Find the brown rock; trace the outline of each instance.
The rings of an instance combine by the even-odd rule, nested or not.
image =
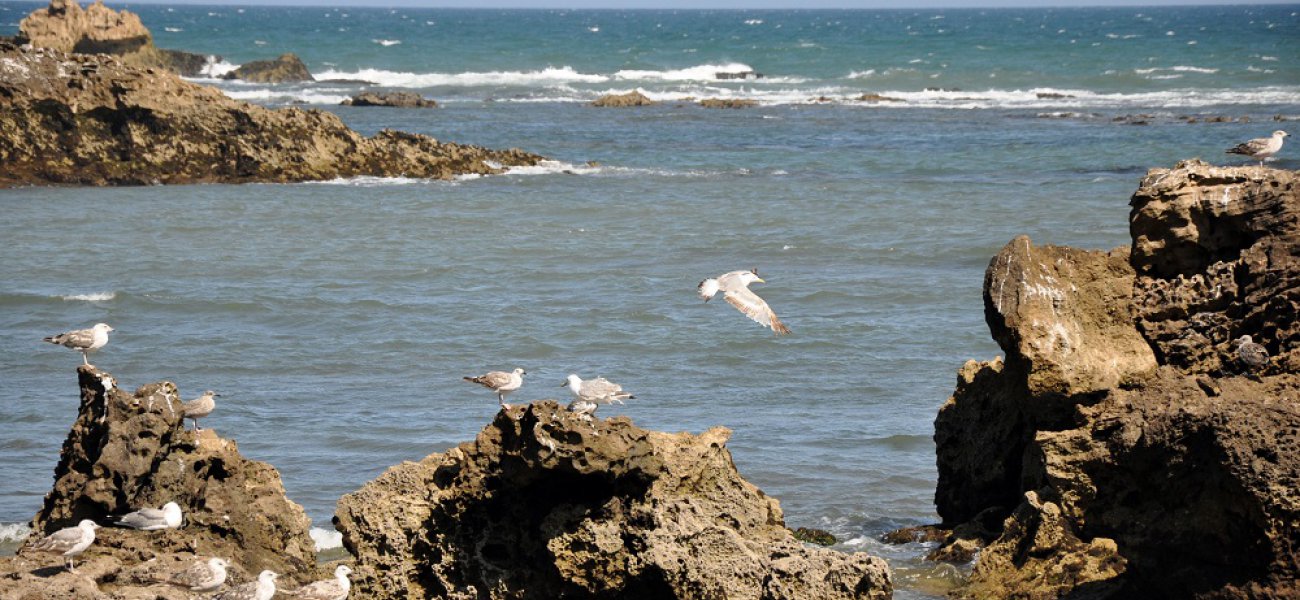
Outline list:
[[[603,96],[592,102],[590,106],[601,107],[617,107],[651,106],[659,103],[657,103],[638,91],[635,90],[624,94],[611,94]]]
[[[903,99],[881,95],[877,93],[865,93],[857,98],[858,101],[871,102],[903,102]]]
[[[114,11],[98,0],[84,9],[74,0],[51,0],[49,7],[34,11],[20,22],[19,43],[29,43],[36,47],[57,50],[62,52],[92,54],[100,53],[118,56],[125,64],[141,68],[163,68],[188,76],[198,75],[207,63],[207,56],[175,50],[158,49],[154,46],[151,34],[137,15],[126,10]]]
[[[749,99],[737,99],[731,98],[727,99],[717,98],[704,98],[697,103],[702,107],[707,108],[737,109],[758,106],[759,102]]]
[[[276,83],[314,81],[314,78],[299,57],[292,53],[285,53],[277,58],[270,60],[253,61],[243,64],[235,70],[223,75],[223,79],[238,79],[251,82],[264,83]]]
[[[849,555],[801,545],[784,526],[779,503],[739,477],[725,446],[729,431],[719,428],[700,435],[659,433],[636,428],[627,418],[587,421],[550,400],[504,410],[471,442],[419,461],[400,464],[339,502],[335,522],[348,549],[357,557],[356,592],[367,597],[516,598],[888,598],[893,584],[884,561],[861,553]]]
[[[363,92],[343,101],[342,105],[365,107],[370,106],[408,108],[430,108],[438,106],[434,100],[426,99],[418,94],[411,92]]]
[[[333,113],[295,109],[272,110],[227,98],[219,90],[185,81],[170,73],[134,69],[106,56],[73,55],[0,43],[0,95],[11,100],[0,104],[0,185],[64,184],[123,185],[217,182],[294,182],[366,175],[449,179],[461,174],[493,174],[511,166],[536,164],[542,157],[517,150],[500,151],[442,142],[423,136],[385,130],[368,139],[348,128]]]

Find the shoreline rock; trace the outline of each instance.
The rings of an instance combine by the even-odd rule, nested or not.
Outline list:
[[[281,83],[308,82],[316,81],[301,59],[295,53],[285,53],[275,59],[252,61],[243,64],[234,70],[221,77],[227,80],[240,80],[257,83]]]
[[[228,98],[217,89],[185,81],[171,72],[132,68],[109,56],[72,54],[0,43],[0,95],[11,99],[0,107],[0,186],[67,184],[90,185],[123,185],[272,182],[284,183],[364,176],[450,179],[463,174],[500,174],[510,167],[536,165],[543,157],[516,149],[496,150],[439,141],[427,136],[387,130],[367,138],[347,127],[334,113],[293,108],[274,110]]]
[[[126,10],[114,11],[97,0],[83,9],[76,0],[51,0],[48,7],[35,10],[20,22],[18,35],[14,42],[18,45],[29,43],[38,48],[45,48],[70,53],[115,55],[127,65],[142,68],[159,68],[174,71],[184,76],[198,76],[209,60],[206,55],[154,47],[152,33],[144,26],[137,15]]]
[[[601,97],[591,103],[590,106],[597,107],[611,107],[615,108],[645,106],[651,106],[659,104],[638,91],[635,90],[624,94],[609,94]]]
[[[552,399],[501,411],[473,442],[394,467],[339,501],[334,523],[356,559],[354,587],[363,597],[518,598],[744,598],[791,599],[889,598],[893,583],[885,561],[862,553],[848,554],[803,545],[784,525],[780,504],[740,477],[725,446],[730,431],[719,427],[699,435],[658,433],[637,428],[625,417],[594,421],[568,411]]]
[[[360,107],[426,108],[434,108],[438,106],[436,101],[427,99],[416,93],[412,92],[396,91],[398,92],[363,92],[342,101],[340,105]]]

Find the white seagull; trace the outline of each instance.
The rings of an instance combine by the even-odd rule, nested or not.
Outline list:
[[[198,418],[209,416],[215,409],[216,405],[214,398],[222,395],[207,389],[200,397],[193,400],[187,401],[182,404],[183,417],[187,417],[192,419],[194,427],[193,431],[197,432],[201,430],[197,422]]]
[[[1284,138],[1290,135],[1286,132],[1278,129],[1269,138],[1258,138],[1247,141],[1227,150],[1226,153],[1231,154],[1245,155],[1260,161],[1260,165],[1279,152],[1282,148]]]
[[[221,558],[214,557],[205,562],[198,562],[193,564],[188,568],[182,571],[174,573],[165,580],[166,583],[187,588],[191,591],[204,592],[216,591],[225,581],[227,576],[226,568],[228,565],[227,561]]]
[[[716,277],[703,280],[697,288],[700,297],[707,303],[719,291],[723,292],[725,300],[755,322],[770,328],[777,334],[787,334],[791,331],[781,321],[765,301],[747,287],[753,282],[767,283],[754,271],[734,271]]]
[[[1244,335],[1233,341],[1237,346],[1238,359],[1245,365],[1251,369],[1258,369],[1267,365],[1270,357],[1266,348],[1258,343],[1255,343],[1250,335]]]
[[[270,600],[276,593],[275,581],[279,574],[269,570],[263,570],[256,581],[241,584],[214,596],[210,600]]]
[[[167,502],[161,509],[143,508],[114,518],[114,525],[134,529],[148,531],[179,528],[183,520],[182,510],[176,502]]]
[[[95,530],[99,527],[93,520],[85,519],[76,526],[61,529],[32,544],[30,549],[35,551],[58,554],[67,559],[66,567],[69,572],[75,573],[74,558],[84,552],[95,541]]]
[[[338,565],[335,570],[335,578],[316,581],[301,587],[296,590],[284,593],[308,600],[345,600],[349,594],[351,585],[348,576],[352,571],[347,565]]]
[[[462,377],[466,381],[476,383],[496,392],[497,392],[500,405],[506,409],[510,406],[504,402],[504,398],[510,393],[517,390],[522,386],[525,370],[521,368],[516,368],[511,372],[493,371],[477,377]]]
[[[631,393],[624,391],[621,385],[609,381],[602,377],[597,377],[593,379],[584,380],[575,374],[570,374],[560,387],[567,387],[578,401],[584,401],[598,405],[615,403],[624,404],[624,400],[636,398]],[[578,412],[594,413],[594,408],[589,411],[576,411],[572,403],[569,409]]]
[[[43,341],[63,346],[81,352],[83,356],[83,364],[89,365],[87,354],[104,346],[108,343],[108,333],[115,330],[110,326],[104,323],[98,323],[91,328],[71,331],[43,338]]]

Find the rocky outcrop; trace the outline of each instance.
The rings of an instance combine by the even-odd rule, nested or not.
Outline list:
[[[503,410],[471,443],[394,467],[338,503],[335,524],[357,561],[353,580],[362,597],[475,599],[606,598],[710,598],[823,599],[891,597],[891,580],[885,561],[859,553],[850,555],[802,545],[784,525],[780,504],[738,476],[725,444],[730,432],[719,427],[699,435],[658,433],[637,428],[626,417],[590,421],[550,400]]]
[[[198,183],[293,182],[368,175],[447,179],[463,174],[496,174],[512,166],[536,164],[543,157],[517,150],[500,151],[438,141],[426,136],[386,130],[369,139],[346,127],[338,117],[326,111],[291,109],[272,110],[228,98],[217,89],[187,82],[168,72],[134,69],[108,56],[72,54],[0,44],[0,121],[0,185],[62,184],[121,185]]]
[[[1296,301],[1300,296],[1300,195],[1294,173],[1253,167],[1224,169],[1192,161],[1149,173],[1132,199],[1133,248],[1100,253],[1032,245],[1026,237],[1013,240],[990,264],[985,280],[985,318],[1007,359],[963,366],[956,391],[936,420],[939,474],[936,505],[946,527],[956,528],[936,557],[967,558],[983,545],[969,583],[958,595],[973,598],[1300,598],[1300,379],[1295,370]],[[1247,372],[1228,341],[1250,334],[1276,355],[1265,369]]]
[[[699,106],[704,108],[721,109],[733,109],[746,108],[758,106],[759,102],[749,99],[740,99],[730,98],[726,99],[720,98],[706,98],[698,101]]]
[[[342,105],[365,107],[373,106],[382,107],[411,108],[433,108],[438,106],[435,100],[427,99],[416,93],[410,92],[363,92],[343,101]]]
[[[112,375],[88,365],[78,368],[81,396],[80,410],[65,443],[55,473],[55,483],[31,524],[35,533],[15,557],[0,559],[1,599],[34,598],[188,598],[188,591],[157,582],[161,575],[199,558],[218,556],[229,560],[231,581],[249,581],[264,568],[281,573],[286,583],[320,577],[307,517],[300,506],[287,499],[278,472],[269,465],[242,457],[233,440],[223,439],[210,428],[196,434],[183,428],[178,389],[170,381],[145,385],[133,393],[121,390]],[[94,543],[78,561],[78,574],[63,573],[60,557],[26,551],[38,537],[88,518],[106,526],[110,517],[141,507],[157,507],[167,502],[178,502],[185,516],[181,529],[145,532],[101,526]]]
[[[137,15],[126,10],[114,11],[97,0],[83,10],[75,0],[52,0],[47,8],[36,10],[21,21],[19,28],[19,43],[29,43],[36,47],[71,53],[95,54],[100,53],[115,55],[127,65],[143,68],[159,68],[171,70],[186,76],[196,76],[206,63],[207,56],[174,50],[159,49],[154,46],[151,34]]]
[[[640,92],[635,90],[624,94],[609,94],[601,97],[591,103],[591,106],[598,107],[624,107],[647,106],[658,104]]]
[[[258,83],[280,83],[314,81],[313,76],[299,57],[292,53],[286,53],[274,59],[248,62],[241,65],[234,70],[223,75],[223,79],[231,80],[236,79]]]

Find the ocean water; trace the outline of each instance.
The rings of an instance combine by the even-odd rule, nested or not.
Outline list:
[[[239,441],[242,453],[277,466],[291,498],[305,506],[327,548],[334,502],[391,466],[471,439],[496,413],[496,397],[460,377],[522,366],[529,374],[515,401],[565,397],[566,374],[614,378],[638,396],[626,405],[600,408],[652,429],[698,432],[719,424],[735,431],[729,446],[742,475],[782,501],[789,525],[826,528],[840,538],[839,549],[880,553],[894,565],[902,599],[939,596],[960,570],[923,562],[921,545],[885,546],[876,537],[893,528],[935,522],[932,423],[964,360],[999,355],[982,318],[981,279],[989,258],[1016,234],[1035,241],[1105,249],[1127,243],[1127,200],[1146,170],[1196,156],[1223,164],[1243,164],[1222,151],[1242,140],[1300,126],[1300,6],[904,11],[504,11],[134,5],[160,46],[213,54],[211,73],[293,50],[320,79],[362,80],[435,98],[440,109],[414,110],[339,107],[338,101],[369,86],[359,83],[263,85],[196,79],[249,102],[328,109],[365,134],[391,127],[489,147],[522,147],[555,160],[505,175],[448,182],[370,178],[304,184],[0,189],[0,382],[0,543],[11,549],[40,505],[77,406],[76,353],[40,342],[44,336],[104,320],[118,330],[93,361],[130,389],[161,379],[175,381],[187,399],[211,388],[224,395],[205,425]],[[754,286],[794,332],[777,338],[721,302],[701,303],[693,290],[704,276],[757,267],[768,283]],[[594,109],[585,104],[603,94],[635,89],[665,103],[638,109]],[[0,35],[12,34],[32,3],[0,3]],[[688,98],[750,98],[760,107],[707,111]],[[1290,146],[1272,164],[1294,170],[1300,153]],[[717,80],[716,73],[753,70],[761,79]],[[866,92],[902,99],[874,104],[852,100]]]

